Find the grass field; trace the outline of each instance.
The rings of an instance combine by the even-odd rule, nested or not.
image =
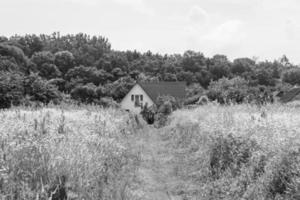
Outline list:
[[[207,105],[190,110],[178,110],[170,116],[168,125],[159,130],[147,125],[139,118],[115,109],[104,109],[92,106],[76,107],[31,109],[16,108],[0,111],[0,192],[2,199],[50,199],[60,199],[67,193],[68,199],[96,199],[127,200],[205,199],[300,199],[300,108],[293,106],[269,105],[260,108],[248,105],[228,106]]]

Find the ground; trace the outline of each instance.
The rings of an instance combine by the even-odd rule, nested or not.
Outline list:
[[[168,141],[164,140],[162,134],[159,129],[158,129],[148,127],[142,130],[139,138],[135,143],[135,147],[140,153],[140,158],[141,160],[140,165],[137,171],[136,179],[133,188],[134,192],[137,199],[150,200],[175,200],[180,199],[179,196],[172,194],[171,190],[180,180],[173,175],[172,155],[169,148]]]

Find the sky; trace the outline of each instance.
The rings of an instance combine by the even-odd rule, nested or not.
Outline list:
[[[293,64],[300,64],[300,0],[294,0],[0,0],[0,35],[9,36],[17,34],[49,34],[58,31],[62,34],[75,34],[80,32],[107,37],[115,50],[136,50],[144,52],[149,50],[155,53],[169,54],[182,53],[187,50],[199,51],[210,57],[216,54],[223,54],[232,60],[239,57],[248,57],[260,60],[274,60],[285,54]]]

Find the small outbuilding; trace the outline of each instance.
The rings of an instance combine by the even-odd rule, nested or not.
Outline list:
[[[185,91],[186,83],[184,82],[151,82],[147,83],[138,83],[133,86],[133,87],[123,99],[121,102],[121,108],[127,110],[138,113],[142,110],[143,106],[147,104],[149,108],[150,107],[156,103],[157,97],[167,95],[172,96],[177,99],[184,99],[185,97]]]
[[[287,103],[295,101],[300,101],[300,87],[295,87],[297,88],[292,88],[292,89],[286,92],[281,94],[280,101],[283,103]]]

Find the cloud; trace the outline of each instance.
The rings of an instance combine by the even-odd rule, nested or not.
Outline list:
[[[209,16],[206,10],[205,10],[199,6],[193,6],[189,11],[187,17],[190,22],[195,23],[203,23],[207,21],[209,17]]]
[[[136,11],[140,12],[140,13],[149,15],[153,15],[153,11],[148,7],[150,6],[147,6],[144,0],[113,0],[114,2],[119,4],[122,5],[128,6],[135,10]]]
[[[286,36],[288,40],[292,41],[300,39],[300,25],[293,20],[289,19],[287,21],[286,19],[285,30]]]
[[[231,53],[235,53],[239,52],[242,48],[242,43],[246,37],[246,35],[243,31],[243,21],[236,19],[232,19],[224,22],[220,24],[215,23],[212,25],[207,26],[207,29],[203,29],[194,26],[193,28],[189,27],[186,31],[186,41],[188,49],[201,50],[206,54],[213,55],[217,53],[222,53],[226,54]]]
[[[240,42],[240,40],[245,36],[240,31],[242,25],[242,21],[240,20],[230,20],[223,23],[218,26],[211,32],[202,37],[203,40],[206,40],[214,43],[218,43],[221,45],[223,45],[229,43],[233,43]]]

